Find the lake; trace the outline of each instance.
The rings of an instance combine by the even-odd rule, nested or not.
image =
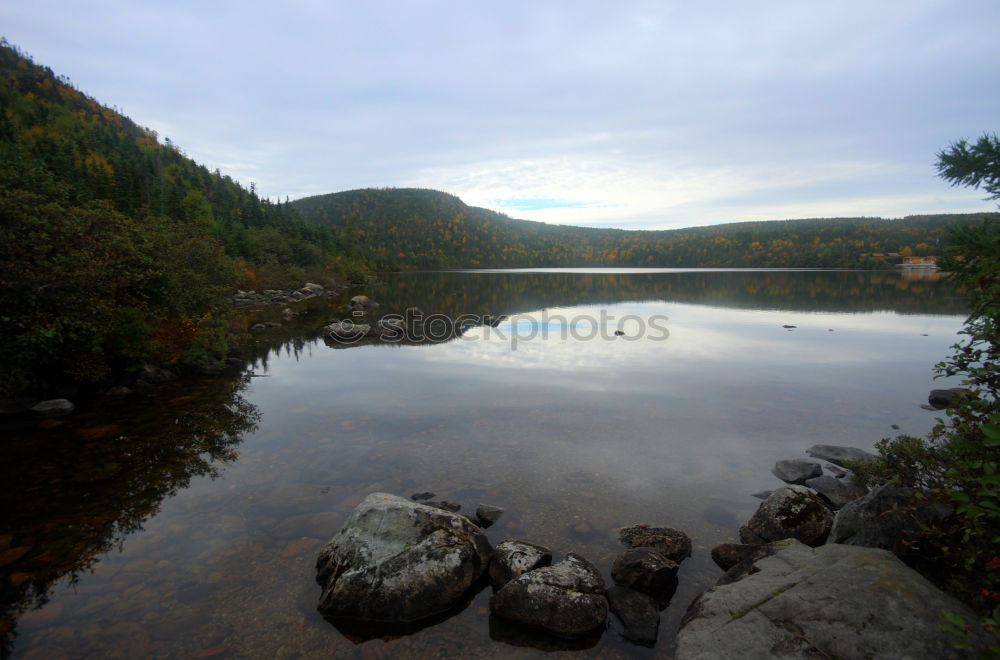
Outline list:
[[[554,270],[394,273],[358,290],[380,303],[376,316],[418,307],[423,314],[488,320],[437,342],[360,344],[324,342],[320,328],[333,319],[352,318],[340,309],[346,299],[316,298],[296,306],[304,312],[282,326],[253,334],[242,349],[247,365],[216,377],[169,383],[150,395],[104,399],[68,417],[52,420],[10,419],[3,422],[2,523],[0,527],[0,630],[7,638],[5,652],[21,658],[120,657],[345,657],[669,657],[679,621],[690,601],[721,575],[708,555],[714,545],[732,540],[760,502],[750,494],[782,485],[769,471],[777,459],[802,457],[812,444],[845,444],[869,449],[883,436],[927,433],[937,415],[919,407],[934,386],[932,366],[947,356],[966,313],[960,293],[936,275],[857,271]],[[493,543],[512,536],[583,555],[606,574],[620,548],[614,529],[643,520],[682,529],[694,539],[694,555],[681,565],[678,590],[663,614],[657,648],[631,646],[613,629],[583,644],[562,642],[519,630],[489,616],[487,587],[456,615],[407,635],[367,639],[327,623],[316,612],[315,554],[362,498],[375,490],[404,495],[428,490],[472,513],[479,502],[507,509],[487,534]],[[280,308],[259,311],[258,320],[280,320]]]

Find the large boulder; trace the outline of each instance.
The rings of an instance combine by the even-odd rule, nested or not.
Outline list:
[[[462,516],[385,493],[371,493],[357,506],[340,531],[322,548],[317,563],[317,580],[323,587],[318,609],[324,616],[334,619],[407,622],[414,621],[445,611],[455,605],[487,568],[493,550],[482,530]]]
[[[503,618],[569,638],[583,637],[603,627],[607,618],[608,603],[605,597],[605,585],[601,574],[585,559],[573,553],[568,553],[565,560],[553,565],[532,570],[509,582],[491,597],[490,606],[492,613]]]
[[[796,539],[810,546],[821,545],[827,538],[833,519],[833,515],[816,494],[804,486],[790,485],[774,491],[762,502],[747,524],[740,528],[739,533],[742,542],[748,544],[763,544],[790,538]]]
[[[678,637],[676,659],[681,660],[731,658],[748,660],[776,658],[926,658],[977,657],[986,651],[992,637],[975,624],[976,615],[957,600],[945,594],[886,550],[830,544],[813,549],[792,540],[775,544],[776,553],[756,561],[752,573],[735,582],[713,588],[694,601],[685,616]],[[970,625],[966,648],[958,648],[959,639],[945,629],[945,612],[955,613]]]
[[[905,553],[904,540],[908,540],[928,526],[946,521],[953,513],[953,508],[944,504],[929,504],[925,501],[919,503],[914,489],[898,486],[890,482],[877,487],[866,495],[845,505],[837,514],[826,542],[888,549],[898,553]]]

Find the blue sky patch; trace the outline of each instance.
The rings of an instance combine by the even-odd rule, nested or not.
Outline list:
[[[589,202],[560,199],[546,198],[521,198],[519,199],[503,199],[491,200],[491,203],[504,208],[522,211],[530,211],[555,208],[597,208],[605,206]]]

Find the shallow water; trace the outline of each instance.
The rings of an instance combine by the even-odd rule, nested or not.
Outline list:
[[[508,316],[493,327],[473,327],[457,338],[433,344],[329,346],[319,339],[319,327],[340,314],[331,300],[311,300],[293,323],[258,335],[244,348],[250,363],[242,374],[165,385],[154,396],[103,403],[56,422],[16,420],[4,423],[0,590],[14,657],[527,657],[568,654],[601,657],[669,657],[676,628],[687,604],[721,574],[707,555],[714,544],[732,539],[759,502],[748,494],[782,485],[768,471],[776,460],[801,456],[812,443],[870,446],[882,436],[929,431],[936,414],[918,408],[935,382],[931,366],[946,356],[964,317],[961,299],[945,280],[909,280],[899,273],[759,271],[585,271],[428,273],[393,275],[364,291],[388,314],[416,304],[425,314]],[[384,491],[405,495],[429,490],[472,511],[480,501],[507,509],[488,535],[494,543],[512,535],[584,555],[607,574],[619,548],[613,528],[643,520],[686,530],[696,550],[682,566],[679,589],[663,614],[657,649],[632,646],[613,630],[577,645],[523,633],[489,617],[487,587],[456,615],[406,636],[363,640],[338,630],[315,613],[314,560],[319,547],[367,492]]]

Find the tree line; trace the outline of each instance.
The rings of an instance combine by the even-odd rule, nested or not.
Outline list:
[[[946,227],[952,224],[973,224],[992,214],[910,216],[900,219],[866,218],[836,218],[734,223],[678,230],[648,231],[574,227],[513,219],[490,210],[467,206],[456,196],[432,190],[380,188],[356,190],[304,198],[291,203],[308,221],[341,229],[382,268],[391,270],[486,267],[572,267],[597,266],[648,267],[694,267],[878,268],[902,261],[905,256],[940,254]]]

